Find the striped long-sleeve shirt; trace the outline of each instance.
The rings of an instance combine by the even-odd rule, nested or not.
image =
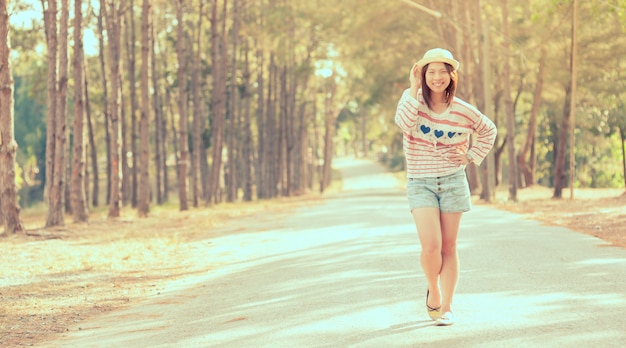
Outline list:
[[[497,134],[497,130],[493,122],[473,106],[455,96],[451,106],[441,114],[437,114],[428,108],[422,96],[421,88],[418,92],[418,99],[413,98],[407,88],[399,101],[395,116],[395,122],[403,130],[403,146],[406,159],[408,178],[433,177],[449,175],[465,168],[465,166],[459,166],[448,160],[448,155],[459,152],[466,153],[477,165],[481,163],[493,146]],[[472,133],[477,134],[470,149],[470,137]]]

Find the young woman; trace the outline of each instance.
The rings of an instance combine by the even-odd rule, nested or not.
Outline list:
[[[470,192],[464,168],[471,162],[480,164],[492,148],[497,132],[494,123],[473,106],[455,96],[458,79],[457,71],[460,64],[447,49],[436,48],[428,51],[411,69],[409,78],[410,86],[402,95],[395,114],[395,121],[403,133],[403,145],[407,168],[407,193],[410,210],[415,222],[421,245],[420,262],[428,284],[426,295],[426,309],[431,319],[438,325],[452,325],[454,321],[452,305],[459,274],[459,261],[457,251],[457,238],[462,213],[471,210]],[[476,135],[470,148],[470,134]]]

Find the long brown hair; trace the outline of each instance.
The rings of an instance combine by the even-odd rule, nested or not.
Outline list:
[[[458,80],[458,75],[456,70],[449,63],[444,63],[445,66],[450,76],[450,83],[446,89],[445,94],[445,101],[449,107],[451,104],[455,96]],[[427,64],[422,67],[421,72],[421,79],[422,95],[428,107],[432,110],[432,104],[431,89],[427,86],[426,79],[426,74],[429,64]]]

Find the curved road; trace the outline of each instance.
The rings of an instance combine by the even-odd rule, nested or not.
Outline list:
[[[424,309],[425,283],[419,264],[419,244],[401,184],[374,162],[343,158],[336,160],[335,167],[342,172],[344,183],[342,192],[327,197],[322,204],[283,213],[235,222],[240,233],[212,241],[225,248],[237,248],[219,272],[175,286],[130,308],[109,313],[71,328],[61,339],[42,345],[48,347],[541,347],[626,347],[626,250],[608,246],[600,240],[559,227],[545,226],[514,214],[479,206],[463,216],[459,242],[461,277],[455,300],[456,325],[449,327],[436,327],[428,318]]]

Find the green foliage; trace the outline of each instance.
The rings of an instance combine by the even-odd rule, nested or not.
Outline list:
[[[45,180],[45,148],[46,138],[45,107],[33,96],[44,94],[46,92],[36,92],[37,86],[32,86],[27,83],[33,79],[27,79],[19,77],[15,77],[15,109],[14,113],[15,117],[15,137],[18,144],[18,167],[21,166],[28,168],[25,174],[27,175],[26,180],[27,186],[32,186],[41,189]]]

